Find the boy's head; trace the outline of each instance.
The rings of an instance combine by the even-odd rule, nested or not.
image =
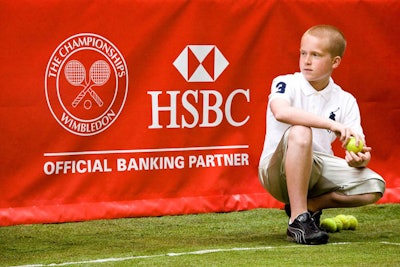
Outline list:
[[[316,25],[307,30],[303,35],[304,37],[306,34],[311,35],[320,38],[326,38],[328,41],[328,49],[333,59],[335,56],[343,57],[344,52],[346,47],[346,40],[342,32],[337,28],[333,26],[329,25]]]
[[[332,73],[340,64],[346,45],[346,41],[342,33],[335,27],[327,25],[317,25],[307,30],[303,35],[301,40],[299,65],[302,73],[308,82],[317,90],[323,90],[328,84]]]

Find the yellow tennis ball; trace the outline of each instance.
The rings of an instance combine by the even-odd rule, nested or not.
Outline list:
[[[351,151],[355,153],[361,152],[363,148],[363,143],[360,139],[359,141],[359,145],[357,147],[356,145],[356,141],[354,137],[350,137],[350,139],[346,146],[347,151]]]
[[[336,218],[338,218],[343,224],[343,230],[347,230],[349,227],[350,222],[349,221],[348,217],[346,215],[340,214],[341,215],[337,215]]]
[[[326,218],[321,221],[321,228],[322,228],[328,232],[332,232],[330,233],[336,232],[337,228],[335,221],[331,218]]]
[[[358,221],[355,216],[351,215],[346,216],[348,217],[349,223],[349,228],[347,229],[352,230],[356,230],[354,229],[358,228]]]
[[[342,221],[338,218],[334,217],[336,218],[333,218],[333,219],[335,222],[337,226],[337,232],[341,232],[339,231],[343,230],[343,225]]]

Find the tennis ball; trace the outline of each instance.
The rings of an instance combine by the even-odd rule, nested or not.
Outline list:
[[[354,137],[350,137],[350,139],[346,146],[347,151],[351,151],[355,153],[361,152],[363,148],[363,143],[360,139],[359,141],[359,145],[357,147],[356,145],[356,141]]]
[[[337,228],[337,226],[335,222],[332,218],[326,218],[321,221],[321,228],[322,228],[328,232],[336,232]]]
[[[343,225],[342,221],[338,218],[336,218],[336,217],[332,219],[335,221],[337,228],[337,232],[341,232],[339,231],[343,230]]]
[[[347,229],[352,230],[356,230],[354,229],[358,228],[358,221],[355,216],[351,215],[346,216],[348,217],[349,223],[349,228]]]
[[[343,224],[343,230],[347,230],[349,227],[350,222],[349,221],[348,217],[346,215],[340,214],[341,215],[337,215],[336,218],[338,218]]]

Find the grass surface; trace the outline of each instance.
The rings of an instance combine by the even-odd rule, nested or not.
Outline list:
[[[351,209],[339,209],[325,210],[322,218],[331,217],[341,214],[353,214],[359,221],[359,228],[354,231],[349,230],[331,234],[329,244],[316,246],[299,245],[286,241],[286,231],[287,217],[284,211],[276,209],[260,209],[240,212],[124,219],[94,221],[74,223],[38,225],[23,225],[7,227],[0,227],[0,266],[32,265],[37,266],[45,266],[51,264],[55,266],[400,266],[400,204],[374,205]]]

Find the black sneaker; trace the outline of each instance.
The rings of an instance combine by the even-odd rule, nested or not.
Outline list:
[[[314,212],[309,211],[311,215],[311,216],[314,220],[318,228],[322,230],[320,226],[320,219],[322,214],[322,210]],[[284,208],[285,212],[290,219],[291,216],[291,211],[290,204],[285,204]]]
[[[314,220],[309,212],[306,212],[299,215],[292,223],[288,225],[287,232],[287,236],[288,240],[301,244],[327,244],[329,236],[326,232],[319,229],[316,225]]]
[[[320,224],[320,219],[322,214],[322,210],[318,211],[317,211],[313,213],[310,212],[311,216],[314,220],[316,225],[319,229],[321,229]]]

